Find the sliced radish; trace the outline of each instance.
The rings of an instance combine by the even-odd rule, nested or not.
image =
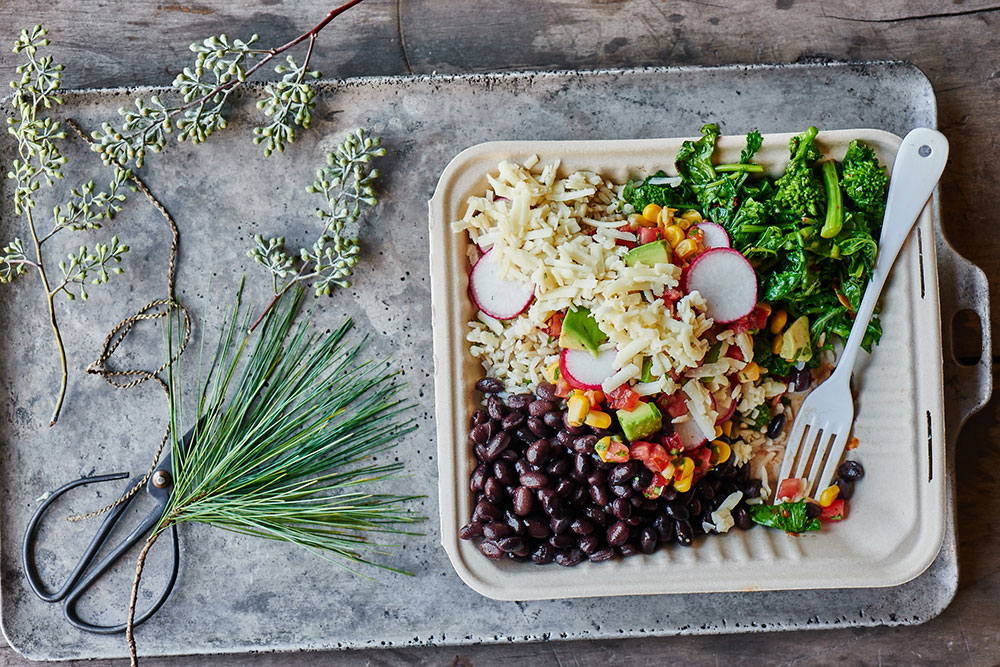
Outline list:
[[[587,390],[600,390],[602,382],[618,371],[614,364],[617,351],[613,349],[604,350],[595,358],[589,351],[581,350],[563,349],[560,355],[560,372],[572,388]]]
[[[720,425],[729,420],[733,415],[736,409],[736,401],[729,397],[726,391],[721,391],[718,397],[712,394],[712,400],[713,408],[717,411],[719,415],[716,421],[716,425]]]
[[[731,244],[728,234],[723,227],[715,223],[709,222],[703,222],[694,226],[702,230],[704,237],[703,245],[707,248],[730,248]]]
[[[694,449],[705,443],[708,439],[696,422],[692,419],[682,423],[674,424],[674,431],[679,437],[685,451]]]
[[[728,248],[714,248],[706,251],[696,258],[688,268],[686,275],[686,287],[688,292],[698,291],[705,300],[707,308],[706,314],[717,323],[724,324],[738,320],[752,312],[757,302],[757,281],[755,271],[751,265],[738,251]]]
[[[500,274],[500,268],[491,258],[492,249],[482,255],[473,267],[470,276],[470,295],[480,310],[497,319],[503,320],[512,319],[526,310],[530,304],[533,297],[534,287],[529,284],[502,278]]]

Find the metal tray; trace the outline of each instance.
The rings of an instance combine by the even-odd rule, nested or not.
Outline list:
[[[938,554],[945,530],[945,497],[942,357],[935,252],[932,243],[934,221],[926,208],[898,258],[883,296],[881,316],[885,332],[874,355],[861,358],[855,378],[859,409],[853,432],[862,445],[851,455],[865,465],[866,478],[851,503],[850,520],[816,534],[790,536],[775,530],[731,531],[727,536],[698,539],[692,549],[669,548],[607,564],[584,563],[575,568],[488,561],[471,542],[458,539],[457,528],[468,521],[475,502],[466,482],[476,464],[468,447],[468,424],[478,396],[473,387],[483,368],[468,353],[466,322],[476,316],[468,295],[468,236],[452,232],[450,222],[462,218],[468,196],[482,196],[488,186],[484,179],[503,160],[523,161],[531,156],[539,156],[537,170],[560,159],[560,177],[585,168],[618,182],[665,168],[671,174],[671,161],[684,139],[648,139],[623,141],[489,142],[464,150],[446,168],[430,203],[432,302],[435,348],[435,382],[442,542],[457,572],[473,589],[491,598],[516,600],[625,595],[894,586],[923,573]],[[841,158],[853,138],[874,148],[890,170],[901,138],[884,131],[868,129],[821,131],[816,142],[826,156]],[[776,176],[787,159],[788,134],[766,134],[756,159]],[[722,136],[717,145],[719,161],[737,161],[745,140],[740,136]]]
[[[382,164],[382,205],[364,227],[364,247],[353,288],[316,304],[320,325],[328,326],[354,315],[360,333],[374,334],[373,354],[392,353],[399,361],[419,408],[418,429],[395,452],[412,473],[398,491],[430,494],[419,511],[437,517],[429,283],[425,204],[450,157],[469,146],[491,140],[603,138],[614,139],[692,135],[707,120],[722,122],[724,133],[771,132],[814,124],[824,129],[878,127],[900,135],[912,126],[936,124],[932,86],[916,68],[904,63],[856,64],[661,69],[362,79],[322,84],[313,125],[286,153],[263,161],[248,132],[259,113],[241,96],[228,129],[199,147],[172,144],[164,154],[151,156],[142,175],[182,226],[179,293],[210,337],[240,275],[247,272],[254,302],[263,304],[269,285],[244,256],[253,233],[284,234],[291,244],[307,241],[316,199],[303,191],[329,148],[354,126],[367,126],[382,136],[389,153]],[[157,655],[596,638],[914,623],[932,618],[949,603],[958,584],[952,504],[948,507],[944,545],[928,571],[907,584],[894,588],[635,597],[627,604],[602,598],[520,603],[487,600],[460,582],[441,547],[437,520],[428,521],[425,537],[407,540],[395,563],[416,573],[416,578],[377,574],[375,582],[346,575],[323,560],[286,546],[192,526],[182,529],[182,563],[177,588],[157,616],[136,632],[141,655]],[[0,375],[4,398],[0,435],[0,609],[5,636],[16,649],[34,659],[120,657],[126,653],[123,638],[87,635],[70,629],[55,606],[43,604],[28,591],[20,571],[20,536],[39,496],[66,480],[85,474],[144,468],[152,457],[166,411],[156,388],[120,392],[83,373],[110,326],[163,292],[162,277],[169,234],[157,214],[137,198],[106,231],[118,233],[134,247],[118,286],[94,291],[89,305],[62,307],[65,332],[73,351],[67,410],[54,430],[46,426],[54,377],[36,284],[27,283],[0,291]],[[961,423],[990,394],[988,332],[982,364],[967,370],[945,360],[946,435],[951,446]],[[952,254],[941,239],[938,249],[944,323],[961,307],[973,308],[988,323],[983,274]],[[119,90],[71,93],[60,112],[91,128],[143,91]],[[45,573],[58,578],[83,533],[95,528],[53,520],[48,527]],[[131,565],[119,572],[121,589],[94,598],[86,610],[109,620],[123,613]],[[131,341],[126,355],[143,364],[158,360],[163,338],[153,327]],[[66,142],[73,182],[98,172],[98,159],[76,140]],[[102,490],[103,497],[68,499],[65,512],[95,509],[120,488]],[[13,236],[9,180],[0,185],[5,236]],[[10,137],[0,140],[0,162],[10,164]]]

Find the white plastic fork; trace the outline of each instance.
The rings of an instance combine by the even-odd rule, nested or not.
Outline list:
[[[840,462],[854,418],[854,406],[850,382],[857,354],[882,289],[899,252],[942,174],[948,155],[948,143],[944,135],[931,129],[919,128],[911,131],[904,137],[896,155],[891,175],[886,209],[875,267],[859,307],[850,333],[831,376],[808,395],[794,418],[778,479],[803,478],[807,480],[803,493],[808,496],[814,488],[822,491],[829,485]]]

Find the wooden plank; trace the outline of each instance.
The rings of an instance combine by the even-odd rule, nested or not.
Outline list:
[[[1000,67],[991,55],[1000,51],[1000,5],[982,0],[948,3],[927,0],[831,0],[822,4],[777,0],[773,3],[741,0],[726,7],[714,2],[659,2],[646,0],[467,3],[456,0],[371,0],[341,17],[319,38],[314,64],[328,76],[342,76],[519,69],[583,68],[797,61],[817,58],[910,60],[926,72],[938,93],[941,127],[952,143],[952,157],[941,188],[945,228],[959,251],[985,268],[995,291],[1000,283],[1000,235],[994,230],[1000,205],[1000,140],[995,130],[1000,120]],[[958,510],[962,578],[957,599],[942,616],[920,627],[752,635],[374,651],[323,655],[323,663],[408,665],[561,664],[661,664],[666,659],[678,664],[824,663],[836,660],[866,664],[995,664],[1000,620],[1000,545],[995,516],[1000,456],[997,400],[964,429],[958,452]],[[83,3],[10,0],[0,5],[0,45],[11,43],[20,27],[40,22],[50,26],[58,59],[70,63],[65,83],[75,88],[168,83],[191,57],[186,44],[218,32],[242,37],[258,31],[265,46],[282,43],[306,30],[328,11],[330,2],[265,0],[136,3],[123,0]],[[318,662],[313,653],[256,657],[255,664],[304,665]],[[0,48],[0,75],[9,79],[21,57]],[[176,658],[144,660],[146,665],[197,665],[205,659]],[[28,665],[5,646],[0,649],[0,665]],[[247,664],[247,656],[228,656],[212,662],[223,666]]]

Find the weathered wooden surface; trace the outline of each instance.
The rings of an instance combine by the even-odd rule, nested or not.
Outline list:
[[[576,69],[675,64],[687,65],[837,59],[906,59],[924,69],[938,93],[940,126],[952,143],[952,158],[941,187],[944,225],[955,247],[986,270],[994,290],[1000,285],[1000,235],[992,228],[1000,206],[998,125],[1000,108],[1000,4],[970,0],[964,2],[831,0],[822,4],[790,1],[729,3],[636,1],[462,2],[458,0],[371,0],[341,17],[319,37],[314,63],[328,76],[564,68]],[[1000,485],[994,466],[1000,466],[997,401],[968,423],[959,441],[957,472],[961,581],[956,602],[937,619],[918,627],[755,635],[356,652],[344,654],[300,654],[219,659],[214,664],[304,665],[319,662],[345,664],[576,664],[580,665],[690,663],[901,664],[1000,664],[1000,568],[995,501]],[[19,27],[41,22],[49,27],[59,61],[69,63],[64,82],[73,88],[167,83],[191,57],[186,44],[222,31],[237,37],[259,32],[262,45],[278,45],[306,30],[324,15],[330,2],[263,0],[236,3],[219,0],[197,3],[88,2],[8,0],[0,5],[0,44],[11,44]],[[9,79],[19,58],[0,48],[0,77]],[[203,662],[196,657],[144,661],[149,665],[194,665]],[[23,663],[10,649],[2,648],[0,665]]]

